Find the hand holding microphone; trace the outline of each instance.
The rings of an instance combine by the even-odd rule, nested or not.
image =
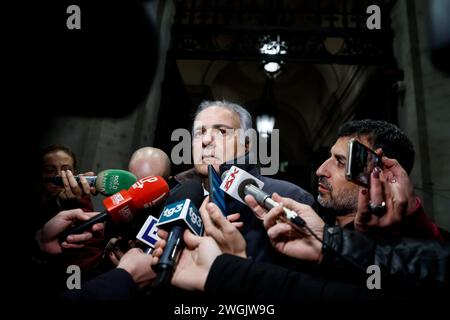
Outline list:
[[[71,170],[61,171],[61,176],[54,178],[59,178],[62,184],[57,184],[64,187],[57,195],[57,201],[62,202],[73,200],[80,200],[83,196],[95,193],[95,187],[91,186],[87,179],[93,175],[93,172],[88,172],[84,174],[80,175],[75,178]],[[49,178],[44,179],[48,182]]]
[[[48,177],[43,180],[58,186],[64,186],[66,193],[78,194],[81,190],[86,194],[92,193],[94,190],[106,196],[113,195],[121,190],[130,188],[137,180],[136,176],[130,172],[118,169],[109,169],[100,172],[96,177],[93,172],[90,172],[75,176],[69,170],[66,172],[62,171],[61,176]]]
[[[178,261],[171,278],[171,284],[182,289],[193,291],[197,290],[204,291],[205,284],[210,270],[213,263],[216,258],[223,253],[214,239],[208,236],[196,236],[189,230],[185,230],[183,234],[183,239],[185,246]],[[158,235],[162,238],[156,244],[153,254],[153,258],[152,265],[154,269],[158,263],[160,258],[166,247],[169,234],[166,230],[159,230]]]
[[[203,231],[203,223],[197,208],[199,207],[203,199],[203,188],[200,182],[193,180],[189,180],[180,185],[171,195],[166,202],[167,204],[162,211],[156,227],[168,231],[168,236],[165,247],[154,269],[158,273],[157,278],[153,284],[154,287],[164,286],[169,282],[178,259],[184,245],[183,238],[183,234],[184,230],[189,229],[196,235],[202,235]]]
[[[264,217],[264,225],[267,230],[268,236],[274,248],[282,254],[298,259],[312,261],[319,263],[322,259],[322,245],[323,231],[325,223],[310,206],[299,203],[291,199],[280,196],[274,192],[273,199],[282,205],[272,208]],[[288,208],[300,215],[307,225],[311,232],[296,232],[296,229],[289,223],[278,220],[284,216],[283,208]],[[256,201],[251,195],[244,198],[251,208],[255,210],[259,210],[256,206],[259,206]],[[319,239],[314,236],[315,234]]]
[[[140,210],[148,208],[163,201],[169,193],[169,188],[166,182],[162,177],[157,176],[155,177],[148,177],[140,179],[130,187],[128,191],[123,190],[109,197],[104,199],[103,203],[106,210],[88,220],[82,224],[77,226],[62,233],[59,238],[62,242],[68,235],[81,233],[88,229],[93,225],[97,223],[109,220],[117,224],[133,222],[134,217]]]
[[[260,206],[267,210],[269,210],[279,205],[279,203],[272,199],[269,194],[268,194],[262,190],[264,183],[255,177],[251,175],[242,169],[235,166],[232,166],[224,178],[220,188],[237,200],[245,204],[245,197],[248,195],[252,196]],[[299,232],[304,232],[303,229],[305,226],[305,221],[289,208],[283,207],[282,209],[284,213],[279,219],[290,224]],[[262,220],[264,218],[265,210],[261,210],[256,208],[260,210],[255,211],[256,216]]]
[[[144,253],[141,249],[137,248],[132,248],[123,255],[118,263],[117,267],[125,270],[132,276],[133,280],[138,286],[140,288],[150,284],[155,277],[155,273],[151,267],[152,260],[152,256]]]
[[[204,199],[200,212],[204,224],[205,232],[205,236],[201,236],[195,235],[188,230],[184,231],[183,238],[185,246],[182,252],[180,258],[175,267],[171,283],[176,286],[188,290],[203,290],[209,270],[216,257],[223,253],[227,253],[246,258],[246,242],[242,235],[233,223],[229,221],[224,216],[217,205],[209,202],[209,197]],[[159,229],[158,234],[161,239],[156,244],[153,254],[154,258],[153,263],[155,269],[158,270],[158,265],[162,256],[166,250],[169,234],[166,230]]]
[[[246,252],[246,242],[244,238],[237,228],[236,222],[230,222],[228,218],[224,216],[219,208],[215,203],[209,202],[209,197],[207,197],[200,208],[200,212],[204,225],[205,231],[205,235],[212,237],[220,248],[223,253],[227,253],[245,258],[247,257]]]
[[[90,231],[86,231],[81,234],[73,235],[66,239],[61,244],[58,240],[58,235],[71,226],[74,221],[86,221],[99,213],[97,212],[85,212],[80,209],[72,209],[74,210],[61,211],[45,224],[36,234],[36,239],[41,250],[48,254],[57,254],[61,253],[63,249],[82,248],[84,242],[90,240],[93,236],[92,232],[99,232],[103,230],[103,224],[93,224]]]

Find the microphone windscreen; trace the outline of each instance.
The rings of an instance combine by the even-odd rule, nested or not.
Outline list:
[[[204,190],[202,185],[199,181],[191,179],[193,180],[188,180],[175,187],[166,201],[165,204],[166,205],[177,202],[182,200],[189,199],[194,203],[197,208],[200,208],[204,198]]]
[[[164,201],[169,194],[169,187],[166,181],[160,176],[151,176],[140,179],[129,188],[128,192],[132,198],[132,202],[137,209],[143,209],[150,208]]]
[[[100,172],[97,176],[95,187],[98,192],[106,196],[112,195],[124,189],[129,189],[137,180],[136,176],[130,172],[124,170],[116,169],[109,169]]]

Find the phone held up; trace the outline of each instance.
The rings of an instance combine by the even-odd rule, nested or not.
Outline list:
[[[345,175],[347,180],[351,181],[365,187],[370,188],[370,175],[375,167],[382,167],[382,159],[372,150],[359,142],[355,139],[351,139],[348,144],[348,153],[347,158]]]
[[[212,202],[216,204],[219,208],[225,217],[227,213],[227,211],[225,197],[225,193],[220,187],[222,180],[212,165],[208,165],[208,170],[209,188],[208,193],[209,191],[210,202]]]

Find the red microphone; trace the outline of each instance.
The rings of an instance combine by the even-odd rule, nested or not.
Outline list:
[[[146,209],[158,204],[165,200],[169,194],[169,187],[166,181],[160,176],[150,176],[139,179],[127,190],[132,199],[134,206],[139,209]]]
[[[89,229],[95,224],[109,220],[116,224],[129,223],[133,221],[136,214],[143,209],[149,208],[165,200],[169,193],[169,187],[166,181],[161,176],[150,176],[137,180],[128,190],[123,190],[102,200],[106,210],[75,227],[62,232],[58,237],[60,241],[64,241],[69,234],[79,234]]]

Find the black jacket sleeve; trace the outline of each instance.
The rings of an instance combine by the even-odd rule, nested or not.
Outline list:
[[[330,281],[324,278],[294,271],[270,264],[258,263],[250,259],[246,259],[226,254],[224,254],[216,258],[209,272],[205,286],[205,292],[212,300],[225,301],[264,301],[275,302],[308,301],[314,302],[325,301],[368,301],[381,298],[381,292],[370,292],[365,287],[365,283],[361,285]]]
[[[325,227],[323,240],[324,244],[323,248],[324,258],[321,265],[334,272],[341,270],[349,270],[349,263],[363,270],[372,264],[380,267],[381,273],[397,284],[414,287],[439,288],[449,288],[450,258],[450,244],[432,240],[420,240],[396,237],[385,237],[377,239],[370,238],[360,233],[339,227]]]
[[[64,300],[131,300],[132,299],[137,287],[130,274],[122,268],[115,268],[83,284],[81,289],[66,290],[60,294],[63,301]]]

